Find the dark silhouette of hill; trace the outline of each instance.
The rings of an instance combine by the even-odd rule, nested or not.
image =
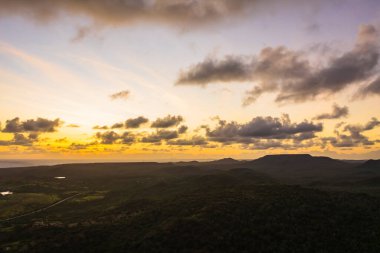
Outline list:
[[[308,154],[289,154],[284,155],[268,155],[252,161],[246,162],[244,165],[254,170],[267,174],[276,178],[281,178],[299,180],[315,180],[343,176],[352,173],[353,169],[356,165],[351,163],[347,163],[340,160],[336,160],[328,157],[315,157]]]
[[[250,161],[240,161],[229,158],[208,162],[148,163],[111,163],[77,164],[0,169],[0,190],[10,190],[14,195],[0,196],[0,252],[92,252],[245,252],[355,252],[380,253],[380,197],[378,161],[369,161],[360,165],[324,157],[315,157],[308,155],[271,155]],[[1,219],[5,219],[38,209],[77,193],[81,195],[52,208],[4,223]],[[66,176],[66,180],[54,180],[54,176]]]
[[[241,162],[232,158],[223,158],[223,159],[211,161],[212,162],[206,162],[209,164],[234,164],[239,163]]]
[[[354,171],[353,176],[356,179],[357,183],[364,185],[374,185],[379,182],[380,182],[380,160],[368,160],[361,164],[356,166]]]
[[[246,163],[255,167],[275,168],[282,168],[287,167],[307,169],[320,168],[320,169],[331,168],[347,167],[349,165],[342,161],[333,159],[328,157],[314,157],[308,154],[297,154],[293,155],[267,155],[258,159]]]
[[[346,162],[326,157],[315,157],[307,154],[287,155],[269,155],[250,161],[241,161],[229,158],[206,162],[196,162],[198,161],[161,163],[151,162],[113,163],[73,164],[66,164],[50,166],[43,166],[0,169],[0,178],[10,178],[14,177],[31,178],[50,178],[58,176],[65,176],[74,179],[126,177],[133,177],[149,175],[152,176],[176,176],[197,175],[214,174],[220,171],[228,171],[234,169],[249,169],[276,179],[286,180],[286,182],[309,183],[312,181],[320,181],[334,179],[354,180],[357,175],[360,179],[367,179],[377,173],[379,166],[379,160],[370,160],[358,166],[356,163]]]
[[[379,169],[380,171],[380,160],[371,160],[373,159],[369,160],[358,166],[358,168],[365,169]]]

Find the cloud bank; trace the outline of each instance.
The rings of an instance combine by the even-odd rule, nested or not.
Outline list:
[[[167,116],[163,118],[159,118],[152,122],[151,127],[154,128],[168,128],[173,127],[178,125],[183,121],[183,117],[181,116],[177,116],[167,115]]]
[[[360,146],[370,146],[375,145],[376,141],[369,140],[369,138],[362,133],[368,131],[375,129],[380,126],[380,121],[376,118],[372,118],[370,121],[363,125],[358,124],[354,125],[350,124],[344,126],[342,131],[336,130],[336,137],[323,138],[322,141],[330,143],[332,146],[340,148],[348,148]]]
[[[72,0],[0,0],[0,16],[19,15],[43,23],[50,22],[62,16],[72,16],[87,17],[99,26],[113,26],[130,25],[138,23],[155,23],[184,28],[192,27],[219,22],[235,17],[240,17],[247,14],[254,15],[258,15],[289,7],[294,7],[304,3],[302,0],[285,0],[281,1],[269,0],[159,0],[114,0],[110,1],[100,0],[88,0],[84,1]],[[316,2],[328,2],[320,0]]]
[[[251,82],[256,84],[251,91],[247,91],[242,105],[248,105],[254,103],[263,93],[274,92],[278,94],[274,100],[278,103],[302,102],[335,94],[354,84],[367,83],[377,77],[379,56],[379,34],[374,25],[361,25],[354,47],[350,50],[340,55],[331,58],[323,65],[313,65],[305,52],[291,50],[283,46],[273,48],[269,47],[262,49],[258,56],[228,56],[221,60],[209,58],[201,62],[191,66],[186,70],[181,71],[176,82],[177,85],[205,86],[211,83],[226,82]],[[379,77],[360,92],[365,95],[372,94],[379,94]]]
[[[17,116],[15,119],[9,120],[6,121],[4,129],[2,129],[2,132],[7,133],[11,133],[32,132],[37,132],[41,133],[46,132],[53,132],[57,131],[57,128],[61,126],[63,123],[60,119],[50,120],[42,118],[32,119],[27,120],[25,121],[21,121]]]
[[[380,122],[377,118],[373,118],[364,124],[349,124],[342,122],[335,126],[335,135],[320,138],[317,134],[323,131],[323,124],[314,122],[306,119],[300,122],[292,122],[289,116],[285,114],[281,117],[261,116],[253,117],[250,121],[241,123],[233,121],[228,121],[215,118],[217,124],[202,125],[194,131],[189,131],[186,125],[180,124],[184,121],[181,115],[174,116],[169,114],[152,122],[151,126],[143,129],[139,129],[142,124],[150,121],[142,116],[129,119],[124,123],[117,123],[110,127],[106,125],[93,127],[94,129],[103,130],[95,133],[87,143],[71,143],[65,138],[63,150],[83,150],[91,147],[92,150],[101,149],[108,150],[113,143],[119,147],[137,144],[142,145],[166,145],[176,147],[218,148],[224,146],[238,146],[242,149],[251,150],[264,150],[271,149],[294,150],[313,148],[325,149],[329,147],[343,149],[349,149],[357,147],[363,147],[367,148],[374,147],[380,140],[374,137],[370,138],[365,133],[380,127]],[[39,138],[40,134],[56,132],[63,123],[59,119],[51,120],[40,118],[22,121],[18,117],[7,121],[1,132],[13,135],[12,139],[0,140],[0,146],[27,146],[45,145],[51,140],[47,138]],[[331,113],[317,115],[316,120],[335,119],[348,116],[348,108],[339,106],[335,104]],[[95,147],[98,145],[105,145],[108,147]],[[122,130],[129,127],[128,131]]]
[[[323,126],[321,123],[315,124],[306,120],[300,123],[292,123],[288,115],[283,115],[283,118],[269,117],[256,117],[246,123],[229,122],[219,119],[218,124],[215,128],[205,127],[208,140],[218,142],[229,144],[234,143],[242,143],[246,144],[255,143],[259,139],[272,139],[276,140],[281,139],[310,139],[315,137],[314,133],[323,131]]]
[[[62,126],[63,122],[58,118],[54,120],[45,119],[45,118],[30,119],[23,121],[19,120],[21,119],[17,117],[10,120],[6,120],[5,127],[0,132],[7,133],[12,133],[13,136],[12,140],[0,140],[0,146],[9,146],[13,145],[26,146],[31,146],[38,141],[39,135],[42,133],[49,133],[58,131],[58,128]]]

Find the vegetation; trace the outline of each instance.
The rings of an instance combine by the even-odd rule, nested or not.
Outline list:
[[[0,170],[0,190],[11,190],[16,194],[0,197],[0,217],[4,219],[69,198],[68,200],[40,212],[0,223],[0,252],[380,252],[380,200],[377,194],[380,187],[374,183],[378,177],[377,166],[347,165],[344,173],[318,173],[313,180],[309,180],[310,170],[306,173],[302,184],[295,185],[293,181],[282,176],[276,177],[270,172],[278,169],[272,164],[266,172],[263,165],[251,167],[249,163],[227,161],[193,164],[105,164],[71,165],[8,170]],[[57,174],[67,176],[66,180],[54,180]],[[292,162],[289,171],[296,173]],[[303,177],[301,173],[297,173],[297,181]],[[288,168],[283,167],[282,175]]]

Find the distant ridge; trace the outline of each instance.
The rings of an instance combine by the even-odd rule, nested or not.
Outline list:
[[[380,169],[380,160],[371,160],[373,159],[369,160],[358,166],[359,168],[374,169]]]
[[[349,168],[350,169],[356,166],[355,165],[327,157],[315,157],[308,154],[287,154],[283,155],[268,155],[252,161],[246,162],[244,165],[256,171],[265,173],[275,178],[286,178],[290,179],[303,178],[303,179],[308,178],[312,180],[323,177],[333,177],[343,173],[347,173]]]
[[[241,161],[236,160],[232,158],[222,158],[224,159],[216,160],[210,162],[208,163],[217,164],[232,164],[240,162]]]
[[[260,158],[256,159],[257,160],[294,160],[302,160],[311,159],[314,157],[309,154],[279,154],[275,155],[266,155]]]
[[[281,167],[291,165],[299,167],[300,166],[307,168],[318,166],[317,167],[323,166],[324,167],[328,166],[329,167],[334,167],[338,165],[346,165],[347,163],[327,157],[315,157],[308,154],[282,154],[280,155],[268,155],[249,162],[248,163],[253,165],[257,165],[273,167],[279,166]]]

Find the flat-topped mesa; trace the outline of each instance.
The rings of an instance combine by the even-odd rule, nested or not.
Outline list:
[[[255,162],[260,163],[275,164],[282,165],[291,163],[292,164],[301,164],[306,165],[305,162],[309,163],[325,161],[334,161],[333,159],[326,157],[314,157],[309,154],[280,154],[278,155],[267,155],[252,161],[250,162],[255,163]]]
[[[279,160],[280,159],[292,160],[299,159],[310,159],[315,158],[309,154],[278,154],[276,155],[266,155],[258,159],[275,159]]]
[[[248,162],[248,165],[254,168],[267,168],[280,169],[283,171],[289,170],[300,169],[304,170],[317,168],[323,170],[334,168],[338,168],[345,167],[348,165],[341,161],[337,160],[327,157],[315,157],[308,154],[282,154],[280,155],[267,155],[252,161]]]

